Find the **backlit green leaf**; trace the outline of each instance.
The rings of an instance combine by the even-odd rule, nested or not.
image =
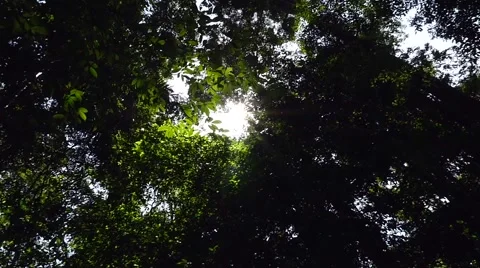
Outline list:
[[[97,70],[96,72],[95,68],[91,67],[89,67],[89,71],[92,76],[96,78],[98,77]]]

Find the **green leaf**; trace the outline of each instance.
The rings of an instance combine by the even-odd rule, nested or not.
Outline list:
[[[14,19],[13,22],[13,33],[18,34],[16,33],[20,33],[22,32],[22,28],[19,22],[17,21],[19,20]]]
[[[188,260],[184,259],[180,260],[182,261],[177,262],[177,265],[181,267],[187,267],[189,263]]]
[[[225,76],[233,76],[233,68],[231,67],[227,67],[229,68],[226,68],[225,72]]]
[[[141,88],[145,83],[143,79],[135,79],[137,80],[135,85],[137,88]]]
[[[35,26],[31,28],[31,32],[34,34],[44,35],[48,35],[48,32],[46,28],[41,26]]]
[[[31,28],[30,24],[26,21],[24,19],[24,27],[26,31],[30,31],[31,29]]]
[[[87,118],[85,114],[83,113],[79,113],[80,118],[84,121],[86,121]]]
[[[189,108],[185,108],[184,110],[185,114],[189,117],[192,117],[193,114],[191,109]]]
[[[100,59],[102,56],[101,52],[99,50],[95,49],[94,48],[94,52],[96,56],[96,59]]]
[[[52,117],[55,119],[58,120],[62,120],[66,117],[62,114],[56,114]]]
[[[97,78],[98,77],[97,70],[96,72],[95,68],[91,67],[89,69],[90,74],[94,77]]]
[[[84,92],[76,89],[72,89],[70,92],[70,96],[71,95],[75,96],[76,99],[80,101],[82,100],[82,96],[84,95]]]
[[[167,125],[163,125],[157,128],[159,129],[157,130],[162,131],[166,131],[170,129],[172,127]]]
[[[157,42],[161,45],[165,45],[166,41],[164,40],[160,40]]]
[[[168,138],[170,138],[174,136],[174,132],[172,128],[170,128],[165,132],[165,136]]]
[[[216,245],[213,247],[209,248],[209,251],[212,252],[216,252],[218,250],[219,246],[220,245]]]
[[[86,118],[86,114],[88,111],[86,108],[82,107],[81,106],[78,110],[78,112],[77,112],[80,117],[83,121],[86,121],[87,117]]]
[[[187,30],[184,28],[182,28],[179,34],[180,37],[182,37],[186,35],[187,34]]]
[[[160,104],[159,102],[159,108],[161,112],[165,112],[166,110],[166,105],[167,105],[165,100],[162,98],[160,98],[159,100]]]
[[[134,144],[134,149],[132,150],[139,152],[143,151],[142,150],[141,146],[143,141],[144,140],[138,140],[140,141],[136,141]]]
[[[218,124],[223,123],[219,120],[216,120],[212,121],[212,124]]]

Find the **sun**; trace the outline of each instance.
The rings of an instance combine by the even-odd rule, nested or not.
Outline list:
[[[214,120],[220,120],[221,122],[217,127],[229,130],[225,134],[233,138],[239,138],[243,136],[246,132],[248,125],[248,119],[252,116],[247,110],[247,108],[245,104],[241,102],[228,101],[224,109],[220,109],[211,116]]]
[[[218,107],[218,110],[210,114],[212,119],[222,121],[216,127],[227,130],[224,134],[232,138],[240,138],[245,135],[248,124],[248,119],[251,118],[251,114],[247,110],[246,103],[230,101],[227,102],[224,108]],[[179,78],[175,76],[167,82],[173,90],[173,93],[183,98],[188,99],[188,85]],[[202,134],[210,133],[211,131],[206,120],[202,120],[196,129]]]

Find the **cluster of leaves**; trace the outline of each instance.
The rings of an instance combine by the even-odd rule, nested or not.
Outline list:
[[[130,168],[123,167],[121,159],[128,157],[120,152],[120,143],[133,140],[138,130],[156,124],[168,141],[176,141],[180,126],[168,126],[165,122],[187,119],[184,127],[191,136],[191,125],[197,121],[200,113],[208,114],[239,86],[246,88],[256,83],[258,61],[240,60],[242,55],[267,59],[269,50],[264,48],[260,54],[257,48],[269,43],[268,38],[280,39],[275,35],[266,36],[262,28],[268,18],[281,19],[287,13],[259,14],[257,24],[241,25],[251,21],[253,14],[232,16],[239,10],[224,2],[204,2],[198,7],[194,1],[64,1],[6,0],[0,9],[0,127],[1,237],[0,249],[2,264],[10,267],[78,265],[95,266],[98,259],[86,257],[107,240],[115,247],[111,232],[93,240],[88,237],[97,234],[85,225],[96,215],[108,215],[108,221],[125,220],[124,232],[131,231],[140,214],[137,210],[145,193],[140,190],[147,187]],[[189,100],[177,99],[164,82],[178,71],[191,75]],[[141,233],[145,241],[154,232],[170,232],[162,226]],[[161,213],[142,220],[145,226],[163,217]],[[257,41],[252,43],[247,33],[254,28],[259,33]],[[129,160],[136,170],[142,170],[136,156]],[[139,265],[134,257],[129,261],[119,258],[126,266]],[[184,187],[169,187],[167,192],[183,191]],[[230,28],[239,34],[225,38]],[[167,180],[180,179],[169,173]],[[217,157],[230,161],[231,157]],[[198,149],[190,147],[189,153]],[[214,10],[207,8],[212,3]],[[101,199],[108,194],[108,200]],[[105,266],[112,265],[105,260]]]
[[[417,56],[397,54],[399,18],[413,7],[419,8],[415,24],[436,23],[437,35],[465,43],[462,51],[472,50],[477,42],[475,14],[464,11],[473,6],[465,2],[417,1],[245,1],[223,0],[198,2],[187,0],[157,1],[62,1],[5,0],[0,10],[0,265],[8,267],[441,267],[479,267],[480,252],[479,191],[480,164],[478,78],[474,72],[455,88],[442,76],[434,61],[445,56],[419,49]],[[192,126],[231,98],[243,98],[248,91],[256,110],[248,138],[238,141],[215,133],[219,122],[210,120],[214,133],[202,136]],[[189,99],[179,99],[165,83],[175,73],[189,84]],[[295,38],[302,55],[292,58],[279,52],[279,46]]]
[[[381,31],[389,26],[377,20],[353,13],[338,12],[332,6],[313,10],[309,24],[303,32],[301,42],[307,58],[293,62],[281,58],[271,67],[274,69],[263,90],[259,91],[256,105],[264,109],[255,127],[260,141],[251,151],[252,170],[257,197],[255,206],[266,209],[251,209],[257,213],[248,217],[262,220],[266,236],[258,240],[259,244],[268,245],[269,262],[279,267],[299,266],[356,267],[437,267],[440,263],[449,267],[477,267],[480,250],[478,246],[478,216],[474,208],[478,201],[478,144],[473,137],[478,135],[478,120],[474,115],[479,107],[476,99],[460,92],[475,89],[475,80],[458,88],[452,88],[444,81],[435,79],[436,71],[426,59],[417,59],[415,65],[395,56],[395,39]]]

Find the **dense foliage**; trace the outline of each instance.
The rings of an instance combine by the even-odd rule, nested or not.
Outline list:
[[[276,1],[232,0],[192,1],[183,0],[63,1],[3,0],[0,4],[0,267],[480,267],[480,183],[480,115],[478,73],[478,8],[474,1],[350,1],[284,0]],[[209,115],[230,99],[247,99],[254,117],[245,139],[228,139]],[[417,11],[411,25],[431,28],[433,35],[457,42],[455,54],[428,47],[399,52],[402,17],[413,9]],[[176,74],[188,84],[188,98],[179,97],[166,83]],[[453,61],[461,63],[460,82],[453,82],[446,70]],[[194,127],[203,117],[213,132],[200,135]],[[291,54],[286,47],[299,46],[299,52]]]

